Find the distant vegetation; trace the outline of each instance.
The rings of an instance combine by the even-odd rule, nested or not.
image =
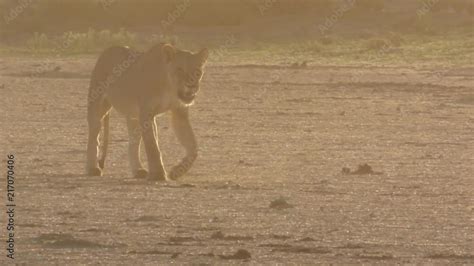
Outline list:
[[[330,9],[332,0],[207,0],[43,0],[39,1],[33,0],[0,0],[0,10],[3,16],[8,16],[10,11],[21,6],[27,6],[15,22],[9,25],[10,30],[20,30],[24,32],[84,30],[93,27],[99,29],[112,29],[153,26],[161,26],[161,22],[169,19],[174,12],[176,22],[181,25],[204,26],[220,26],[237,25],[247,18],[265,15],[271,15],[305,13],[321,13]]]
[[[90,28],[101,30],[105,29],[116,30],[123,28],[152,27],[161,27],[163,22],[174,22],[169,24],[198,26],[196,27],[238,25],[247,20],[264,16],[275,17],[282,15],[320,16],[332,11],[338,4],[344,1],[355,4],[354,11],[364,12],[381,11],[395,1],[373,0],[216,0],[40,0],[0,0],[0,31],[3,36],[18,34],[32,34],[36,32],[48,32],[85,31]],[[474,8],[471,0],[410,0],[411,2],[417,1],[419,7],[427,6],[430,11],[453,9],[459,12],[472,12]],[[402,5],[407,0],[398,0],[394,3]]]
[[[158,42],[171,42],[184,48],[197,49],[201,44],[218,50],[217,54],[231,55],[234,50],[239,57],[257,58],[266,57],[278,60],[279,53],[283,58],[289,54],[297,60],[304,60],[308,55],[313,59],[345,62],[364,61],[422,60],[426,62],[457,62],[468,63],[473,60],[473,0],[399,0],[395,1],[383,0],[40,0],[0,0],[0,53],[6,53],[67,55],[72,54],[97,53],[110,45],[127,45],[144,49]],[[284,27],[298,20],[309,21],[311,25],[294,32]],[[341,14],[337,13],[343,1],[353,5]],[[328,31],[321,33],[318,26],[328,21]],[[177,34],[176,28],[185,28],[188,32]],[[228,34],[235,40],[226,45]],[[208,35],[201,35],[200,30],[206,31]]]
[[[135,33],[122,29],[115,31],[105,30],[97,31],[92,28],[85,32],[66,32],[60,35],[54,35],[42,33],[34,33],[31,37],[26,40],[26,45],[16,50],[19,51],[28,51],[40,54],[50,54],[52,53],[61,55],[91,53],[95,53],[103,50],[108,47],[116,45],[129,46],[141,49],[146,49],[160,42],[164,42],[179,45],[180,41],[177,36],[169,35],[160,35],[152,34],[145,37],[140,37]]]

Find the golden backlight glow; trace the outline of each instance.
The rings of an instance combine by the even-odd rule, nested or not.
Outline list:
[[[250,265],[473,264],[474,206],[474,0],[0,0],[0,145],[1,167],[0,265]]]

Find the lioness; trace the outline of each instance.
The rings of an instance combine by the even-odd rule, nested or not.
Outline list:
[[[88,97],[88,121],[89,131],[87,151],[87,174],[91,176],[101,176],[103,169],[108,143],[109,114],[112,106],[120,113],[124,114],[126,118],[129,136],[129,157],[132,175],[137,178],[147,177],[152,180],[163,181],[169,179],[175,179],[187,172],[197,156],[197,145],[193,131],[188,118],[188,109],[192,104],[199,90],[204,66],[208,56],[208,50],[204,49],[197,53],[179,50],[168,44],[158,44],[146,52],[138,52],[127,47],[111,47],[104,51],[99,57],[92,74]],[[168,174],[164,168],[160,151],[157,143],[156,132],[155,115],[171,111],[172,119],[172,126],[179,142],[183,145],[186,151],[186,155],[180,163],[172,168]],[[148,172],[143,167],[140,158],[140,145],[143,138],[148,162]],[[104,144],[99,146],[99,136],[103,124],[104,128]],[[102,155],[99,159],[100,147],[102,146]]]

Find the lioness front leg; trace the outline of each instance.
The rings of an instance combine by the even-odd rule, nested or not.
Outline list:
[[[140,129],[140,125],[138,119],[127,117],[127,125],[129,136],[129,145],[128,149],[130,165],[132,176],[136,178],[146,178],[148,174],[147,170],[144,169],[140,158],[140,148],[142,140],[142,135]]]
[[[88,126],[89,132],[87,148],[87,162],[86,167],[87,175],[92,176],[102,176],[102,170],[99,166],[98,162],[99,148],[99,136],[101,129],[101,122],[100,118],[97,118],[89,118]]]
[[[181,162],[177,165],[171,168],[169,174],[169,178],[174,180],[185,174],[191,167],[193,163],[197,157],[198,152],[196,139],[191,126],[188,113],[188,108],[183,107],[172,111],[172,118],[171,120],[173,128],[177,138],[180,143],[184,147],[186,151],[186,155]]]
[[[155,135],[156,130],[157,131],[155,122],[154,117],[150,112],[146,110],[142,110],[140,113],[140,119],[139,119],[142,136],[145,147],[148,163],[148,178],[155,181],[167,181],[166,172],[164,168],[161,155]]]

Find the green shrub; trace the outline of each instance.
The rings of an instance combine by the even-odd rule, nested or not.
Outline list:
[[[330,45],[335,43],[335,38],[331,36],[324,36],[320,38],[319,42],[324,45]]]
[[[43,32],[42,34],[38,33],[34,33],[33,37],[29,38],[26,43],[28,48],[32,50],[41,50],[48,49],[54,45],[52,40],[50,40]]]
[[[299,42],[290,46],[290,50],[294,53],[311,53],[316,54],[321,53],[324,49],[323,45],[318,41],[311,41]]]
[[[421,34],[426,34],[431,35],[436,33],[435,28],[433,25],[433,18],[432,14],[426,14],[423,16],[419,17],[419,16],[413,21],[413,25],[412,26],[415,32]]]
[[[51,52],[57,54],[82,53],[92,53],[101,51],[111,46],[129,46],[140,49],[147,49],[153,45],[163,42],[170,43],[176,45],[181,45],[181,44],[177,36],[171,35],[157,35],[155,34],[140,38],[135,34],[123,29],[116,31],[104,30],[98,31],[94,29],[90,29],[86,32],[77,32],[69,31],[57,36],[49,35],[42,33],[34,33],[26,42],[26,47],[33,52]]]
[[[390,46],[390,42],[385,39],[377,38],[371,38],[373,39],[369,39],[366,44],[366,48],[369,50],[380,50],[386,47]]]
[[[401,46],[405,41],[401,35],[396,33],[390,32],[388,35],[388,39],[391,45],[397,47]]]

